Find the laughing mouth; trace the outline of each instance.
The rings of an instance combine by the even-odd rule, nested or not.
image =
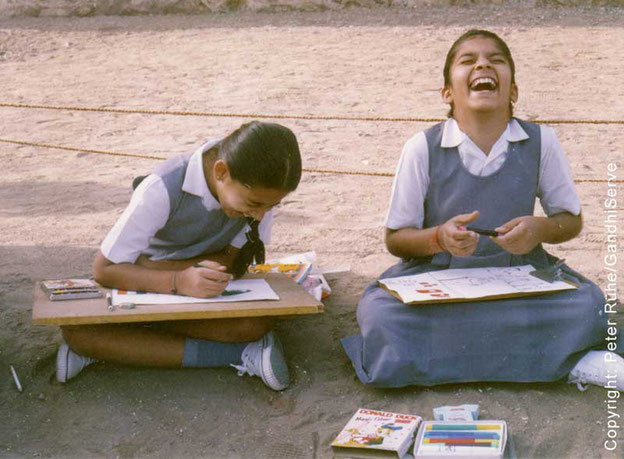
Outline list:
[[[470,85],[470,89],[473,91],[494,91],[497,87],[497,83],[493,78],[489,77],[482,77],[474,80]]]

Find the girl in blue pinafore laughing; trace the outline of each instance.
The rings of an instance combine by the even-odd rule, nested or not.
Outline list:
[[[397,168],[386,225],[386,244],[390,252],[403,260],[382,274],[382,279],[451,268],[526,265],[544,268],[557,261],[542,248],[542,243],[563,243],[578,235],[582,226],[581,209],[564,153],[552,129],[512,118],[513,103],[518,99],[514,62],[505,41],[490,31],[472,30],[463,35],[450,47],[444,69],[443,101],[451,106],[448,120],[412,137],[406,144]],[[570,382],[604,385],[615,380],[619,389],[624,389],[624,359],[614,353],[591,350],[604,346],[607,322],[601,290],[586,278],[564,265],[563,270],[579,282],[579,289],[549,295],[467,303],[407,306],[373,283],[365,291],[356,311],[361,334],[343,339],[343,345],[362,383],[380,387],[393,387],[477,381],[504,381],[527,382],[554,381],[568,376]],[[497,230],[498,237],[481,236],[464,228],[468,225]],[[532,214],[537,197],[547,217],[537,217]]]

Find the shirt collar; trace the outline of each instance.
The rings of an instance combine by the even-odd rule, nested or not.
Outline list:
[[[462,132],[454,118],[449,118],[444,124],[441,143],[441,148],[453,148],[459,146],[467,138],[466,134]],[[530,138],[518,121],[513,117],[509,122],[504,132],[502,133],[501,138],[509,142],[518,142]]]
[[[183,191],[202,198],[203,205],[209,210],[220,209],[220,204],[215,198],[210,191],[207,184],[203,168],[203,153],[207,151],[219,142],[219,139],[209,141],[200,146],[190,157],[182,188]]]
[[[516,142],[524,140],[530,138],[526,132],[519,123],[517,119],[512,118],[508,124],[507,128],[505,132],[508,133],[507,141],[512,142]]]

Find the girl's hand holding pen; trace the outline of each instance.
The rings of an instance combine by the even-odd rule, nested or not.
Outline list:
[[[232,275],[226,272],[226,267],[217,262],[211,261],[203,261],[177,273],[177,285],[178,293],[190,296],[205,298],[213,297],[220,295],[227,286],[230,280],[232,280]]]
[[[438,243],[443,250],[454,256],[468,256],[473,254],[477,246],[479,236],[475,233],[462,228],[471,222],[477,219],[479,215],[479,211],[475,211],[469,214],[461,214],[452,218],[440,226],[438,230]]]
[[[495,229],[499,234],[499,236],[491,239],[508,252],[517,255],[527,254],[537,246],[541,242],[541,237],[542,231],[540,226],[540,222],[543,218],[531,216],[521,216],[513,219]]]

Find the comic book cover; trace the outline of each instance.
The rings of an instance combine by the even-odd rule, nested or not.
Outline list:
[[[403,457],[407,452],[413,441],[416,430],[421,420],[420,416],[408,414],[403,414],[360,408],[349,421],[331,444],[335,454],[339,456],[343,453],[351,457],[357,457],[361,453],[361,457],[376,456]]]

